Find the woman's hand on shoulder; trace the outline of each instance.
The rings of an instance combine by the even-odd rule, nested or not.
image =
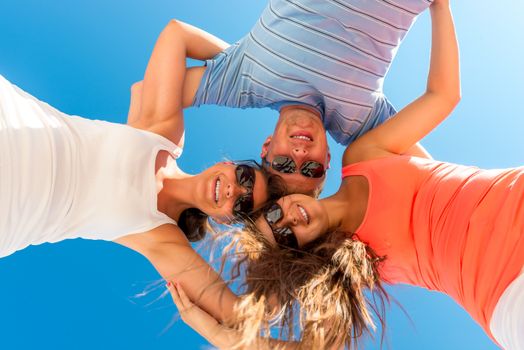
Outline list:
[[[176,279],[179,284],[183,286],[188,294],[197,304],[216,318],[222,321],[226,321],[230,319],[233,312],[234,305],[237,300],[236,296],[216,272],[192,247],[182,231],[177,225],[166,224],[145,233],[134,234],[119,238],[116,242],[138,252],[148,259],[165,280]]]
[[[198,306],[193,303],[186,294],[181,285],[176,282],[169,281],[167,284],[168,289],[183,321],[194,330],[207,340],[212,345],[220,349],[229,349],[233,347],[235,343],[234,342],[235,331],[220,324],[215,318]]]

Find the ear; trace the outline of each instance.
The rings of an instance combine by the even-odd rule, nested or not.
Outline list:
[[[261,149],[260,157],[262,158],[266,157],[269,151],[269,147],[272,140],[272,136],[271,135],[267,137],[262,146],[262,151]]]

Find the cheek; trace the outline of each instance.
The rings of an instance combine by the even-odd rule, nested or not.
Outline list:
[[[316,238],[315,230],[312,226],[310,229],[298,231],[294,232],[297,239],[299,246],[301,247],[312,241]]]

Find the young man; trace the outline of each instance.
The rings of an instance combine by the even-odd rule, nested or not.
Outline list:
[[[187,45],[186,56],[202,60],[207,59],[205,67],[188,68],[184,89],[184,107],[213,104],[239,108],[270,108],[279,110],[280,114],[274,133],[266,139],[262,147],[261,155],[264,165],[271,171],[280,174],[287,183],[289,191],[317,195],[323,184],[330,157],[326,136],[326,130],[340,144],[347,145],[368,130],[387,120],[395,111],[382,92],[384,78],[401,42],[419,13],[429,7],[433,0],[270,0],[259,20],[246,36],[231,46],[217,38],[196,28],[180,22],[180,37]],[[424,156],[429,155],[418,145],[409,153]]]

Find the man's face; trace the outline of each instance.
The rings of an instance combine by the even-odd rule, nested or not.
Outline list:
[[[277,171],[273,167],[265,165],[270,172],[280,175],[283,178],[290,193],[302,193],[312,195],[321,186],[325,179],[325,175],[317,178],[304,176],[301,171],[305,165],[311,165],[313,162],[321,164],[325,171],[329,166],[330,155],[324,126],[318,113],[314,109],[302,106],[288,106],[281,109],[280,116],[273,135],[267,138],[262,148],[261,157],[265,159],[271,165],[275,159],[282,156],[287,157],[295,163],[295,172],[291,173],[285,173]]]

